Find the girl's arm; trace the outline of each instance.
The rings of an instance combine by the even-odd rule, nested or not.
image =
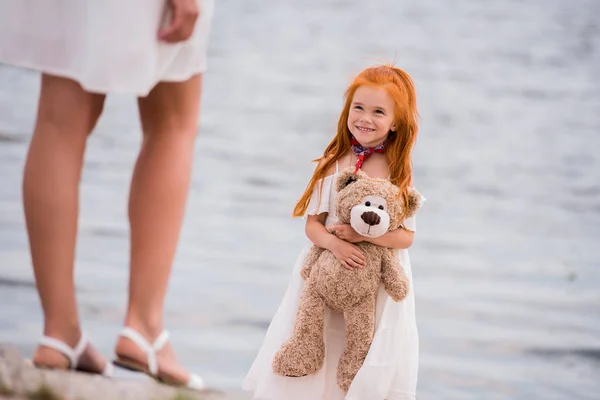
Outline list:
[[[325,222],[328,215],[327,211],[316,215],[307,215],[305,230],[306,235],[314,245],[332,251],[332,248],[338,239],[327,231],[325,227]],[[319,163],[318,168],[327,162],[331,157],[324,157]],[[333,174],[336,168],[332,167],[327,171],[327,175]],[[321,199],[321,201],[328,201],[328,199]]]
[[[337,259],[341,262],[343,266],[349,269],[362,268],[366,263],[366,259],[363,253],[354,245],[338,238],[327,231],[324,225],[327,213],[322,213],[318,215],[307,215],[305,230],[307,236],[314,245],[331,251]]]
[[[331,230],[336,236],[336,237],[345,241],[352,243],[364,242],[365,241],[384,247],[395,249],[407,249],[412,245],[414,237],[414,232],[401,228],[390,231],[379,237],[375,238],[366,237],[359,234],[348,224],[333,226]]]
[[[328,213],[322,213],[317,215],[308,215],[306,220],[305,231],[306,234],[313,244],[317,246],[331,251],[333,244],[337,238],[329,233],[324,226]]]
[[[414,232],[407,230],[403,228],[399,228],[388,232],[381,236],[376,238],[363,237],[363,240],[384,247],[395,249],[408,249],[412,245],[414,238]]]

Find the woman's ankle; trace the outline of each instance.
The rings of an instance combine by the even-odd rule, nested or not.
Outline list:
[[[62,341],[71,347],[75,347],[81,339],[82,333],[81,329],[78,323],[74,322],[64,323],[59,324],[46,322],[44,328],[44,335],[52,338],[57,339]]]
[[[130,313],[129,313],[125,320],[125,326],[130,328],[136,331],[149,341],[155,340],[162,332],[164,328],[162,318],[156,318],[144,316],[144,317]]]

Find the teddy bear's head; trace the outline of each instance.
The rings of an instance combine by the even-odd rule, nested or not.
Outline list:
[[[409,202],[408,211],[404,213],[404,202],[399,193],[399,188],[386,179],[371,178],[361,171],[354,172],[354,168],[350,167],[339,174],[337,181],[337,187],[338,193],[336,201],[336,213],[341,223],[350,224],[356,232],[363,236],[370,237],[378,237],[389,231],[400,227],[404,219],[414,215],[419,205],[418,193],[409,190]]]

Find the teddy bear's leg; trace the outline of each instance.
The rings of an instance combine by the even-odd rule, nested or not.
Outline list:
[[[272,365],[274,373],[285,376],[298,377],[307,375],[316,372],[322,367],[325,353],[323,336],[324,328],[324,321],[325,303],[324,299],[313,290],[310,284],[305,287],[301,297],[292,336],[275,355]]]
[[[346,342],[344,351],[339,361],[337,373],[337,380],[338,384],[343,391],[347,392],[355,376],[363,364],[369,350],[373,338],[375,326],[375,314],[376,294],[369,297],[364,301],[350,310],[346,311],[344,314],[346,326]]]

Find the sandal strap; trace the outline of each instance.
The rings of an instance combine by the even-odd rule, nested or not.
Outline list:
[[[194,374],[190,374],[190,378],[186,386],[189,389],[200,391],[206,390],[206,385],[203,379],[198,375]]]
[[[39,344],[57,351],[63,354],[67,358],[69,359],[71,369],[76,369],[78,365],[80,359],[88,344],[88,340],[86,334],[82,331],[80,340],[74,348],[72,348],[64,342],[58,339],[47,336],[43,336],[39,341]]]
[[[139,348],[145,352],[147,359],[148,368],[150,373],[155,376],[158,372],[158,362],[156,353],[161,350],[168,341],[169,337],[169,332],[165,330],[151,343],[138,332],[130,327],[124,327],[121,333],[122,336],[126,337],[135,343]]]

